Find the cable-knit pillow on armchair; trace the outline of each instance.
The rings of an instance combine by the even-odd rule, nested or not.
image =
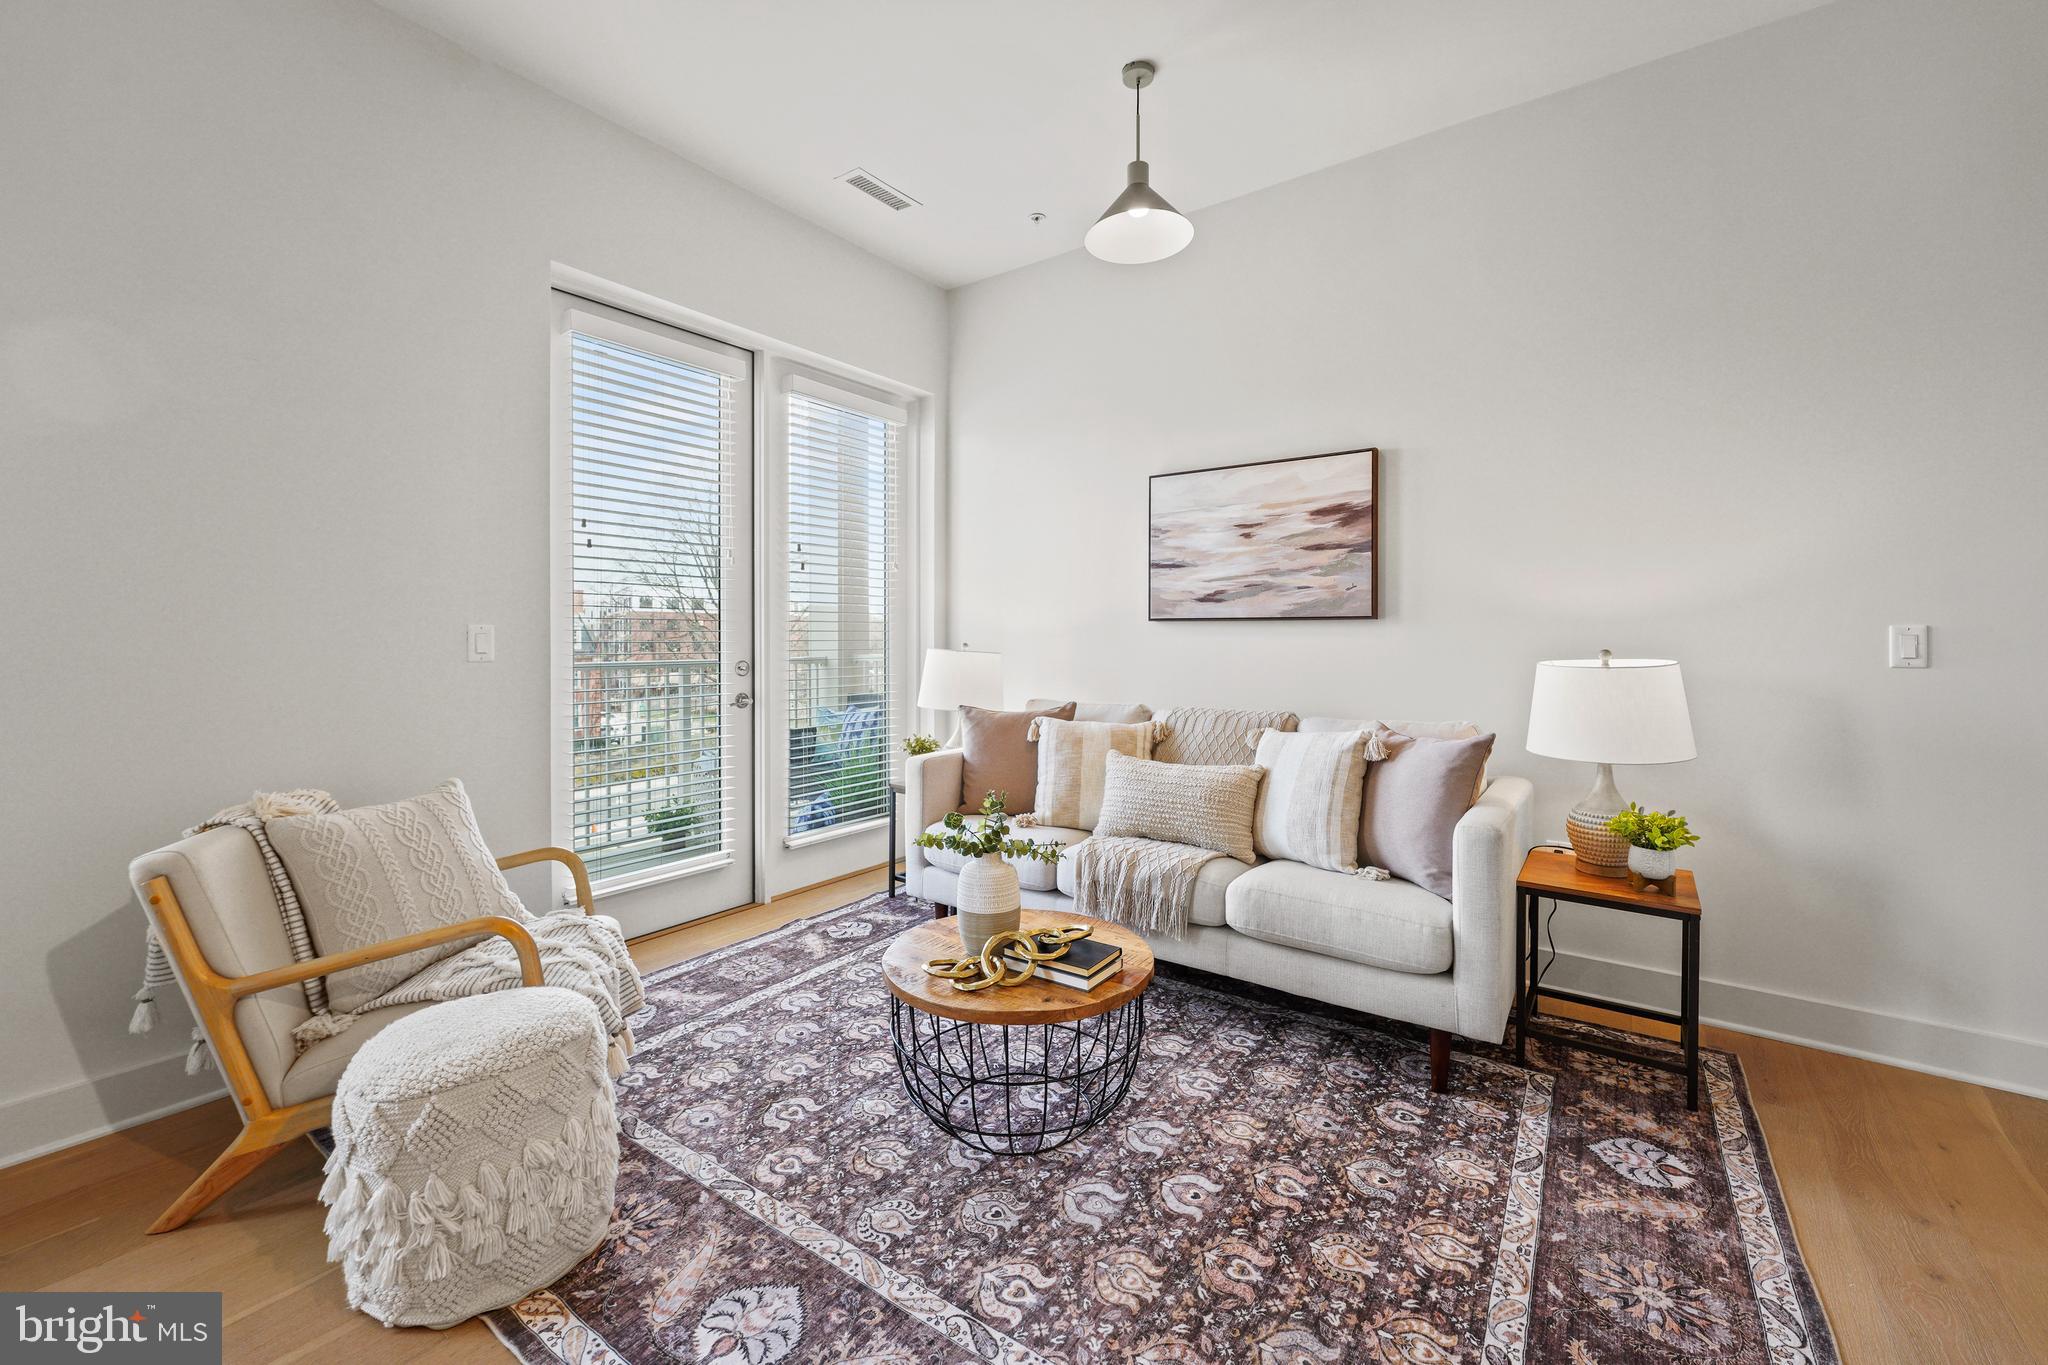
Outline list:
[[[387,804],[269,820],[265,827],[301,901],[313,946],[322,956],[365,947],[429,928],[485,916],[502,916],[523,922],[530,918],[497,866],[480,833],[461,781],[452,779],[426,795]],[[479,941],[467,938],[337,972],[325,978],[330,1009],[338,1015],[356,1010],[432,964]]]

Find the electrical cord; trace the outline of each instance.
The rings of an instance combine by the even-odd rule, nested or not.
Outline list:
[[[1533,989],[1540,989],[1549,969],[1554,963],[1558,955],[1554,934],[1554,921],[1561,904],[1554,898],[1538,898],[1549,900],[1549,911],[1543,922],[1542,934],[1547,943],[1549,956],[1538,966]],[[1539,843],[1536,847],[1563,849],[1569,849],[1571,845],[1562,841],[1551,840]]]

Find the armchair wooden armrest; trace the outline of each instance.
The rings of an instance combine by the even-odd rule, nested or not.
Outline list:
[[[328,955],[245,976],[225,979],[223,989],[235,999],[316,977],[328,975],[376,961],[400,956],[420,949],[481,934],[493,934],[510,940],[520,960],[523,986],[543,985],[537,946],[528,930],[520,923],[503,916],[482,916],[455,924],[439,926],[361,948]]]
[[[579,904],[586,915],[594,914],[594,902],[586,866],[581,858],[569,849],[550,846],[507,855],[497,859],[497,865],[502,871],[548,861],[561,863],[569,869],[573,879]]]

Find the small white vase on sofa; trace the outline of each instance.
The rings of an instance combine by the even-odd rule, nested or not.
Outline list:
[[[965,952],[970,955],[979,954],[988,939],[997,934],[1017,929],[1020,922],[1020,890],[1017,870],[998,853],[967,860],[959,872],[957,886],[959,931]]]

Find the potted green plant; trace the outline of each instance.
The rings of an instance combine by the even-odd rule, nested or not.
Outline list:
[[[693,834],[698,820],[698,809],[691,803],[683,803],[648,812],[644,818],[650,834],[660,839],[665,850],[675,851],[685,847]]]
[[[1018,858],[1058,863],[1065,847],[1010,838],[1004,796],[992,791],[984,795],[980,825],[971,825],[961,812],[948,812],[944,818],[945,833],[923,832],[913,839],[921,847],[947,849],[966,858],[958,877],[957,904],[960,935],[966,953],[977,955],[990,937],[1019,927],[1021,905],[1017,870],[1005,859]]]
[[[903,740],[903,749],[908,756],[918,756],[938,751],[938,742],[928,735],[915,734]]]
[[[1648,884],[1658,890],[1668,890],[1676,871],[1677,850],[1698,844],[1700,837],[1689,830],[1686,819],[1675,811],[1659,812],[1642,808],[1631,801],[1628,807],[1610,819],[1606,828],[1627,842],[1630,880],[1639,889]]]

